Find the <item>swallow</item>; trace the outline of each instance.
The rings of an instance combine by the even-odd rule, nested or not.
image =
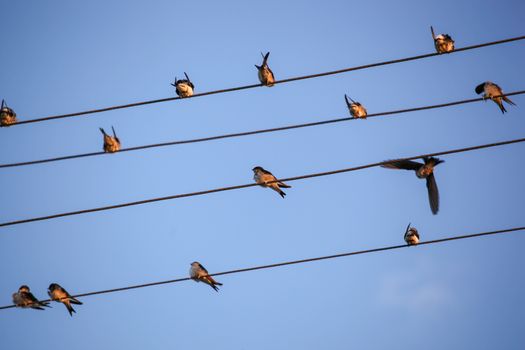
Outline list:
[[[70,304],[82,305],[82,303],[75,298],[70,295],[66,290],[56,283],[51,283],[48,288],[48,294],[51,299],[57,302],[63,303],[72,317],[76,312]]]
[[[255,66],[258,70],[258,77],[261,83],[266,86],[270,87],[274,86],[275,80],[274,75],[272,71],[269,67],[267,63],[267,62],[270,52],[267,52],[266,55],[261,54],[263,58],[263,62],[262,62],[261,66],[255,65]]]
[[[31,308],[39,310],[44,310],[43,306],[44,307],[50,307],[48,302],[42,302],[35,298],[33,294],[30,292],[30,288],[27,285],[23,285],[19,288],[18,292],[13,294],[12,297],[13,302],[17,307],[26,308]]]
[[[448,53],[454,51],[454,41],[449,34],[441,34],[436,36],[434,32],[432,25],[431,28],[431,32],[434,42],[434,43],[437,53]]]
[[[417,229],[413,227],[410,227],[410,222],[407,227],[406,231],[404,235],[404,239],[408,246],[409,245],[417,245],[419,242],[420,237]]]
[[[363,106],[358,102],[356,102],[345,94],[345,100],[350,113],[353,118],[361,118],[366,119],[367,115],[367,112],[364,106]]]
[[[496,84],[488,81],[478,85],[475,89],[475,92],[478,94],[484,93],[483,98],[484,100],[489,99],[493,100],[499,107],[502,113],[508,112],[503,105],[503,101],[507,102],[507,103],[512,105],[516,105],[515,103],[505,96],[504,96],[501,88]]]
[[[194,93],[194,85],[190,80],[190,79],[186,73],[185,71],[184,74],[186,78],[187,79],[181,79],[179,80],[175,77],[174,83],[170,84],[175,87],[177,95],[182,98],[192,96]]]
[[[254,181],[262,187],[269,187],[280,194],[283,199],[287,194],[280,189],[282,188],[291,188],[291,186],[287,185],[283,182],[278,180],[272,173],[266,170],[259,166],[257,166],[252,169],[254,173]]]
[[[220,283],[216,281],[211,277],[206,269],[198,262],[192,262],[191,265],[189,272],[190,276],[190,278],[197,282],[203,282],[209,285],[217,292],[220,290],[217,286],[222,286],[222,283]]]
[[[113,136],[108,135],[103,128],[99,128],[102,134],[103,134],[103,138],[104,142],[103,147],[104,152],[110,153],[114,153],[119,151],[121,147],[121,143],[112,125]]]
[[[16,115],[16,114],[12,109],[8,107],[6,101],[2,100],[0,111],[0,126],[9,126],[17,122]]]
[[[439,210],[439,194],[438,189],[434,175],[434,168],[439,164],[444,162],[444,161],[434,157],[423,157],[424,163],[425,164],[409,160],[390,161],[381,166],[385,168],[396,169],[413,170],[416,172],[416,176],[421,179],[426,179],[426,184],[428,192],[429,203],[433,214],[437,214]]]

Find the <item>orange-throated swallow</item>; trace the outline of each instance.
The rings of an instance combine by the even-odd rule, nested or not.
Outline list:
[[[82,303],[75,298],[70,295],[63,287],[56,283],[51,283],[48,288],[48,294],[52,300],[64,304],[71,316],[76,312],[70,304],[82,305]]]
[[[280,194],[283,199],[287,194],[280,189],[282,188],[291,188],[291,186],[287,185],[283,182],[278,180],[272,173],[266,170],[259,166],[257,166],[252,169],[254,173],[254,181],[262,187],[268,187],[272,189]]]
[[[406,229],[406,231],[404,235],[404,239],[408,246],[409,245],[416,245],[418,244],[420,239],[418,231],[416,228],[410,226],[411,224],[409,223]]]
[[[114,153],[119,151],[121,147],[121,143],[112,125],[113,136],[108,135],[103,128],[99,128],[101,132],[103,135],[103,150],[108,153]]]
[[[478,85],[475,89],[475,93],[479,94],[483,93],[483,99],[490,99],[496,103],[499,107],[502,113],[508,112],[503,105],[503,101],[507,102],[507,103],[512,105],[516,105],[515,103],[505,96],[504,96],[501,88],[496,84],[488,81]]]
[[[353,118],[361,118],[366,119],[367,115],[367,112],[364,106],[361,105],[361,103],[357,102],[350,98],[345,94],[345,99],[348,109],[350,113]]]
[[[177,95],[182,98],[192,96],[194,93],[194,85],[190,80],[190,79],[186,73],[185,71],[184,74],[186,78],[187,79],[181,79],[179,80],[175,77],[174,83],[170,84],[175,87]]]
[[[222,283],[220,283],[216,281],[211,277],[206,269],[198,262],[192,262],[191,265],[189,272],[190,276],[190,278],[197,282],[203,282],[211,286],[214,290],[218,292],[219,290],[220,289],[216,286],[222,286]]]
[[[267,52],[266,55],[261,54],[263,57],[263,61],[261,65],[262,66],[255,65],[255,66],[258,70],[258,77],[261,83],[266,86],[270,87],[274,85],[275,81],[274,75],[272,71],[269,67],[267,62],[270,52]]]
[[[431,28],[431,32],[436,50],[439,53],[448,53],[454,51],[454,41],[449,34],[441,34],[436,36],[434,32],[432,25]]]
[[[9,126],[17,122],[16,115],[16,114],[12,109],[8,107],[6,101],[2,100],[0,111],[0,126]]]
[[[380,166],[387,168],[396,169],[413,170],[416,172],[416,176],[421,179],[426,179],[426,184],[428,191],[429,204],[434,215],[438,213],[439,207],[439,194],[438,189],[434,175],[434,168],[439,164],[444,162],[444,161],[434,157],[423,157],[424,163],[425,164],[409,160],[394,160]]]
[[[39,310],[44,310],[43,306],[44,307],[50,307],[48,302],[42,302],[35,298],[33,294],[30,292],[30,288],[27,285],[23,285],[19,288],[18,292],[13,294],[12,297],[13,302],[17,307],[26,308],[31,308]]]

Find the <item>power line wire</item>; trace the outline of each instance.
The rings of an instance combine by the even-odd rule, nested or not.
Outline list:
[[[68,212],[26,219],[0,223],[0,227],[12,226],[25,223],[48,220],[63,217],[115,209],[149,203],[181,198],[204,195],[214,193],[234,190],[257,186],[259,185],[255,183],[246,184],[187,193],[155,198],[123,203],[119,204]],[[349,168],[310,174],[286,178],[279,179],[279,181],[287,181],[287,182],[336,174],[355,171],[375,167],[389,163],[395,160],[411,160],[426,157],[443,155],[466,152],[486,148],[501,146],[516,143],[524,142],[525,138],[516,139],[481,145],[439,152],[419,155],[410,157],[383,161]]]
[[[223,139],[240,137],[265,133],[270,133],[287,130],[309,127],[317,126],[354,120],[361,118],[346,117],[334,119],[286,126],[266,129],[226,134],[214,136],[192,139],[166,142],[125,148],[121,149],[119,152],[135,151],[145,149],[178,145],[205,142]],[[368,114],[367,118],[398,114],[426,110],[466,104],[483,101],[483,98],[474,98],[444,103],[404,109]],[[44,159],[23,162],[0,164],[0,168],[6,168],[24,166],[67,160],[96,156],[105,155],[105,152],[101,151],[73,155],[56,157]],[[524,94],[525,90],[507,93],[504,96],[510,96]]]
[[[160,99],[138,102],[95,109],[72,113],[44,117],[19,121],[9,126],[34,123],[79,116],[104,112],[114,110],[172,101],[182,99],[179,97],[169,97]],[[440,55],[444,54],[434,53],[429,53],[410,57],[357,66],[333,71],[295,77],[276,81],[275,84],[279,84],[337,74],[376,67],[421,59]],[[525,39],[525,35],[511,38],[458,48],[450,53],[460,52],[490,46],[521,40]],[[253,84],[244,86],[229,88],[194,94],[190,97],[185,97],[185,99],[243,90],[264,86],[261,84]]]
[[[216,276],[232,274],[258,270],[268,269],[290,265],[300,264],[318,261],[365,254],[411,247],[403,243],[403,245],[389,246],[364,250],[350,252],[312,258],[290,261],[232,270],[210,274],[212,276]],[[189,277],[149,283],[97,291],[74,295],[73,297],[77,298],[81,297],[119,292],[128,290],[148,287],[166,284],[176,283],[189,280]],[[419,243],[419,245],[427,245],[472,238],[513,232],[518,231],[525,230],[525,227],[514,227],[516,228],[505,229],[458,236],[453,236],[440,239],[425,241]],[[17,307],[14,305],[0,306],[0,310]],[[47,302],[52,300],[48,299],[41,302]]]

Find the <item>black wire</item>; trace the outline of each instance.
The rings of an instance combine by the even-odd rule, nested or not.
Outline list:
[[[258,186],[255,182],[250,184],[238,185],[188,193],[174,195],[118,204],[95,208],[80,210],[39,217],[32,218],[0,223],[0,227],[10,226],[37,221],[42,221],[62,217],[78,215],[87,213],[103,211],[132,206],[155,202],[175,199],[196,196],[251,187]],[[411,160],[426,157],[451,154],[471,151],[479,149],[501,146],[516,143],[524,142],[525,138],[516,139],[481,145],[433,153],[425,154],[405,158],[395,159],[398,160]],[[330,175],[360,170],[380,166],[391,162],[395,160],[389,160],[348,168],[330,171],[285,178],[280,179],[277,181],[293,181]]]
[[[411,247],[405,244],[403,245],[390,246],[350,252],[326,256],[297,260],[239,269],[216,273],[210,274],[210,276],[216,276],[240,273],[245,272],[280,267],[290,265],[301,264],[311,262],[338,258],[385,251]],[[95,295],[111,293],[147,287],[180,282],[190,280],[189,276],[184,278],[181,278],[157,282],[148,283],[98,291],[85,293],[72,296],[76,298]],[[477,237],[507,233],[518,231],[525,230],[525,227],[514,227],[516,228],[505,229],[458,236],[455,236],[439,239],[420,242],[419,245],[427,245],[440,243],[457,240],[473,238]],[[17,307],[14,305],[0,306],[0,310]],[[48,302],[52,300],[48,299],[47,300],[43,300],[40,302]]]
[[[10,126],[33,123],[85,115],[99,113],[114,110],[127,108],[170,101],[182,99],[179,97],[169,97],[160,99],[145,101],[90,110],[72,113],[25,120],[10,125]],[[275,84],[279,84],[337,74],[353,71],[360,70],[386,65],[416,60],[445,54],[431,53],[405,58],[392,60],[353,67],[332,71],[284,79],[275,82]],[[449,54],[475,49],[483,47],[501,44],[525,39],[525,36],[516,37],[490,42],[474,45],[456,49]],[[192,98],[216,94],[236,91],[265,86],[261,84],[253,84],[245,86],[224,89],[195,94],[189,97],[185,97],[184,99]]]
[[[204,142],[230,138],[240,137],[265,133],[269,133],[300,128],[310,127],[342,122],[358,119],[361,118],[346,117],[334,119],[272,128],[213,136],[208,137],[185,140],[174,141],[147,145],[124,148],[117,153],[122,152],[135,151],[145,149],[178,145]],[[426,106],[375,113],[366,116],[369,118],[412,112],[446,107],[483,101],[483,98],[474,98]],[[6,168],[24,166],[81,158],[95,156],[104,155],[107,153],[102,152],[94,152],[65,156],[15,163],[0,164],[0,168]],[[524,94],[525,90],[507,93],[504,96],[510,96]]]

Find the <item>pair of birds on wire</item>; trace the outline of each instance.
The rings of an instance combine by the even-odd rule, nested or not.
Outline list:
[[[17,292],[13,293],[12,298],[14,305],[21,308],[29,308],[37,310],[45,310],[46,307],[50,307],[48,301],[40,301],[31,293],[30,288],[26,285],[21,285]],[[63,303],[71,316],[76,312],[71,304],[80,305],[84,304],[68,293],[63,287],[56,283],[51,283],[48,288],[48,294],[51,300],[56,302]],[[202,282],[211,286],[217,293],[219,290],[218,286],[222,286],[222,283],[217,282],[199,262],[196,261],[191,263],[189,273],[191,279],[197,282]]]

